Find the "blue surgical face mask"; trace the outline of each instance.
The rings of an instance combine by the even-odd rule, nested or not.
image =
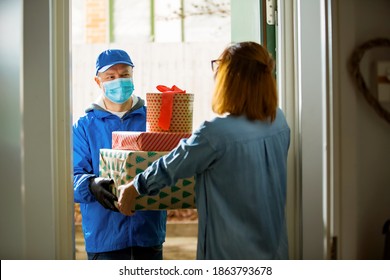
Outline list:
[[[134,90],[134,85],[132,79],[133,78],[119,78],[114,80],[106,82],[103,82],[104,91],[104,95],[111,101],[118,104],[122,104],[128,100],[131,96]]]

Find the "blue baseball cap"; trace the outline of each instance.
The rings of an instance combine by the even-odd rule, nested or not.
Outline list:
[[[96,61],[96,75],[100,72],[104,72],[111,67],[117,64],[126,64],[132,67],[134,67],[134,65],[129,55],[125,51],[118,49],[109,49],[107,50],[102,52],[98,57]]]

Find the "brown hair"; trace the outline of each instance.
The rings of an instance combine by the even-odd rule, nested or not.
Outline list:
[[[212,108],[215,113],[220,114],[229,113],[232,115],[245,115],[251,120],[268,120],[272,121],[276,118],[277,102],[278,104],[275,79],[273,75],[274,61],[271,56],[265,48],[259,44],[254,42],[242,42],[231,45],[224,50],[217,61],[218,65],[215,75],[216,82],[212,102]]]

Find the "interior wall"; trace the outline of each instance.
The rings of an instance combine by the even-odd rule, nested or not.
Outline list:
[[[73,209],[73,192],[71,186],[70,152],[69,77],[69,48],[66,43],[69,36],[67,6],[70,1],[24,0],[1,0],[0,5],[0,31],[4,39],[0,42],[1,84],[1,137],[2,157],[0,169],[2,181],[1,185],[3,196],[0,206],[0,259],[46,260],[55,259],[74,259],[74,247],[72,235]]]
[[[326,122],[327,118],[326,101],[327,92],[326,83],[326,53],[325,14],[325,0],[300,0],[297,4],[297,56],[298,56],[296,81],[298,85],[295,97],[298,101],[299,124],[297,128],[300,135],[299,145],[301,196],[302,246],[302,258],[306,260],[315,259],[325,259],[327,255],[326,246],[328,241],[325,234],[328,226],[326,212],[328,201],[326,190],[328,186],[327,177],[327,129]]]
[[[295,95],[297,85],[295,77],[295,62],[296,57],[294,49],[294,36],[296,28],[294,18],[294,1],[278,0],[277,4],[278,10],[278,15],[277,20],[278,24],[277,31],[277,61],[278,65],[276,66],[277,74],[278,89],[280,96],[280,103],[290,127],[291,131],[290,144],[287,167],[287,201],[286,205],[287,223],[289,242],[289,255],[290,259],[302,259],[301,241],[301,216],[300,205],[301,205],[299,185],[300,185],[297,166],[299,166],[299,155],[300,151],[298,145],[300,137],[298,130],[298,110],[297,101]]]
[[[339,259],[379,259],[383,258],[384,242],[384,236],[381,231],[386,219],[390,219],[390,174],[389,170],[390,162],[390,124],[378,116],[354,85],[347,70],[347,63],[353,51],[362,43],[380,37],[390,38],[390,0],[376,0],[370,1],[358,0],[333,1],[337,19],[335,29],[335,54],[334,69],[338,76],[334,94],[339,113],[337,137],[338,163],[339,168],[336,183],[339,194],[339,220],[336,226],[339,230]],[[377,48],[366,52],[365,57],[362,61],[361,73],[371,73],[365,77],[368,85],[375,61],[380,60],[390,60],[390,49]]]
[[[20,149],[22,141],[21,135],[22,123],[22,117],[20,105],[22,101],[20,79],[22,75],[21,65],[20,48],[22,41],[22,1],[18,0],[4,0],[0,2],[0,33],[5,40],[0,40],[0,67],[1,71],[0,80],[1,87],[0,118],[0,143],[2,158],[0,162],[0,172],[2,180],[1,187],[4,196],[0,205],[0,222],[1,226],[0,235],[0,259],[16,259],[23,255],[24,233],[22,206],[22,179],[20,175],[22,172],[22,150]]]

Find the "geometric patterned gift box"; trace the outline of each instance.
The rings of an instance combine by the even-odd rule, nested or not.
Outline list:
[[[111,178],[114,179],[116,186],[125,184],[132,180],[135,176],[143,171],[156,160],[169,152],[139,151],[105,149],[100,149],[100,155],[99,172],[101,177]],[[179,179],[175,185],[164,187],[157,195],[151,196],[141,196],[137,197],[135,210],[157,210],[180,209],[196,209],[194,188],[195,182],[194,176],[193,178]],[[116,195],[118,195],[114,186],[112,192]]]

